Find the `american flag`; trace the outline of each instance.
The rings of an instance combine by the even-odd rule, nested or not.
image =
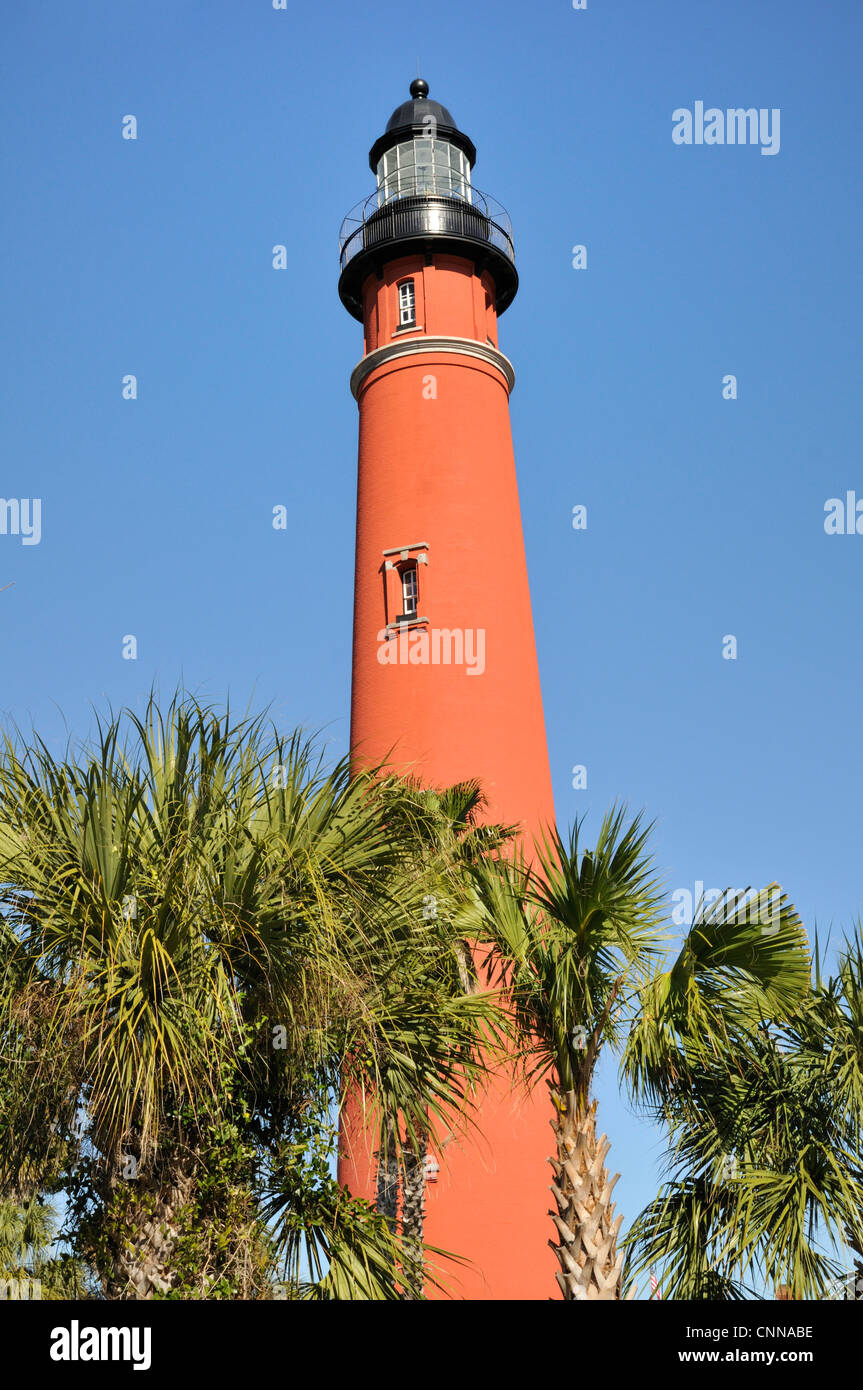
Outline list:
[[[652,1269],[650,1275],[650,1285],[652,1292],[652,1298],[661,1299],[661,1295],[658,1291],[658,1280]]]

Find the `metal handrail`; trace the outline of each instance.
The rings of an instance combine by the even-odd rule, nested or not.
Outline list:
[[[476,188],[464,185],[461,194],[441,181],[441,187],[428,189],[426,180],[413,182],[405,187],[403,179],[399,190],[379,189],[357,204],[344,218],[339,235],[340,263],[342,270],[356,254],[369,247],[405,236],[434,232],[443,232],[493,245],[514,263],[514,251],[511,221],[505,209],[494,199]]]

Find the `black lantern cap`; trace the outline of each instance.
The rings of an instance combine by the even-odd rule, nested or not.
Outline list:
[[[428,97],[429,87],[427,82],[421,78],[415,78],[410,85],[411,99],[398,106],[388,121],[385,132],[376,140],[369,153],[369,164],[372,172],[376,172],[378,163],[383,154],[395,145],[419,136],[427,135],[431,129],[435,136],[445,140],[463,151],[467,157],[472,169],[476,161],[476,149],[469,137],[459,130],[452,115],[446,107]],[[433,119],[434,125],[430,127],[429,118]]]

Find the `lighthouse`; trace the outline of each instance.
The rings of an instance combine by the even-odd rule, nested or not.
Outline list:
[[[512,231],[506,211],[474,183],[476,149],[445,106],[430,98],[428,84],[418,77],[369,152],[376,188],[345,220],[341,229],[339,294],[347,311],[363,325],[363,354],[350,376],[359,422],[351,722],[352,757],[361,764],[382,761],[434,788],[477,778],[486,796],[485,819],[519,826],[525,848],[555,819],[509,416],[515,369],[499,347],[498,322],[518,290]],[[545,1087],[527,1097],[499,1075],[483,1099],[477,1135],[453,1136],[426,1201],[426,1240],[471,1262],[447,1275],[451,1296],[469,1299],[547,1299],[555,1288],[547,1212],[551,1136]],[[338,1174],[352,1192],[375,1198],[374,1160],[355,1134],[343,1147]]]

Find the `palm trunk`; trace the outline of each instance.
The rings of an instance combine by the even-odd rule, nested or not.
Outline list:
[[[388,1120],[386,1126],[383,1148],[378,1152],[376,1210],[385,1217],[391,1233],[396,1235],[400,1179],[400,1175],[394,1121]]]
[[[558,1113],[552,1124],[557,1140],[557,1158],[549,1160],[555,1172],[555,1180],[551,1185],[558,1211],[549,1213],[557,1228],[558,1240],[549,1242],[561,1265],[555,1276],[566,1300],[618,1300],[622,1298],[622,1280],[623,1252],[617,1252],[617,1237],[623,1218],[621,1213],[615,1218],[611,1194],[620,1174],[610,1179],[604,1163],[611,1144],[604,1135],[596,1138],[596,1101],[580,1114],[575,1091],[569,1091],[562,1097],[552,1091]],[[634,1287],[627,1297],[634,1297]]]
[[[863,1235],[854,1232],[846,1227],[846,1240],[853,1254],[858,1257],[854,1262],[854,1272],[852,1296],[854,1300],[863,1300]]]
[[[425,1185],[426,1179],[425,1168],[427,1148],[427,1137],[424,1132],[419,1138],[416,1149],[409,1148],[405,1153],[402,1199],[403,1267],[406,1295],[412,1299],[422,1299],[424,1290],[423,1253]]]
[[[173,1286],[172,1258],[181,1234],[181,1214],[192,1196],[195,1181],[190,1173],[180,1172],[169,1182],[142,1183],[135,1193],[136,1201],[126,1209],[125,1216],[110,1243],[112,1258],[106,1292],[108,1298],[119,1299],[150,1300],[157,1294],[165,1295]]]

